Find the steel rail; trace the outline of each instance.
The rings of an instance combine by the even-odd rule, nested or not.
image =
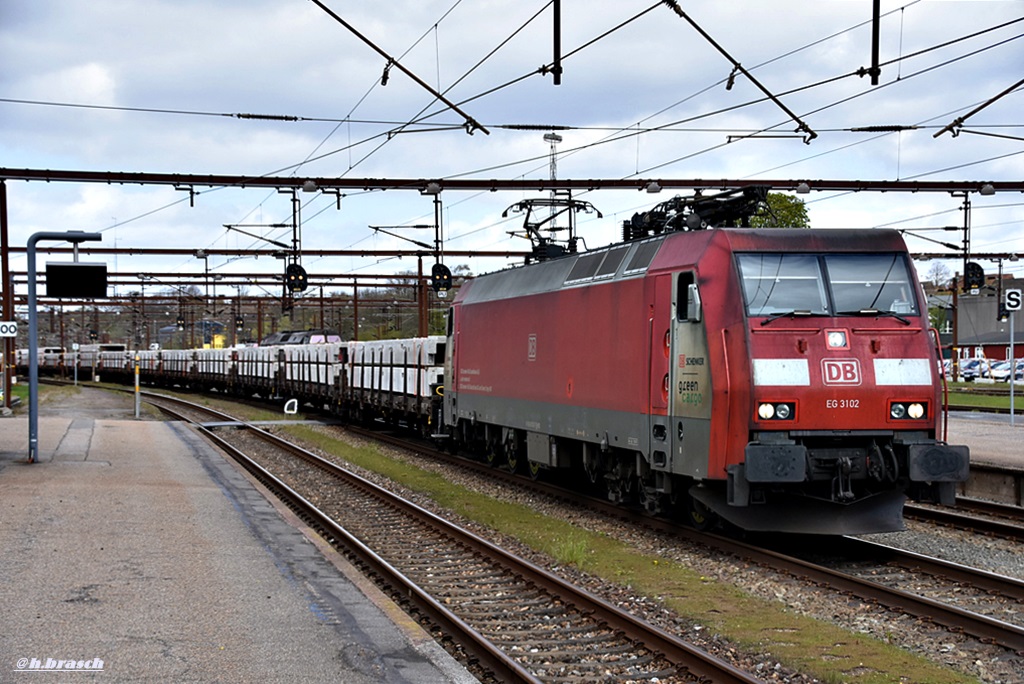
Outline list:
[[[1014,578],[913,552],[862,538],[844,537],[841,544],[858,554],[869,556],[876,559],[888,556],[892,564],[911,569],[918,569],[931,575],[945,577],[993,593],[1003,595],[1024,603],[1024,581]]]
[[[519,486],[528,486],[542,493],[592,509],[596,509],[619,519],[705,546],[804,578],[812,583],[915,616],[924,618],[950,629],[963,632],[1024,654],[1024,628],[924,597],[860,578],[788,555],[719,535],[703,533],[667,520],[657,518],[522,476],[513,474],[459,457],[451,456],[406,440],[369,431],[348,427],[349,431],[394,444],[406,449],[482,472],[489,472],[491,476]]]
[[[193,410],[207,411],[221,420],[232,420],[260,438],[290,452],[333,475],[351,482],[426,522],[446,536],[488,557],[497,559],[529,582],[569,601],[581,611],[637,643],[656,651],[697,677],[723,684],[754,684],[762,680],[708,653],[664,630],[641,620],[596,596],[458,526],[331,462],[264,430],[211,409],[165,395],[145,393],[148,399],[166,400],[189,405]],[[516,677],[515,681],[538,681],[494,645],[422,590],[361,542],[324,515],[293,490],[211,431],[199,425],[201,429],[248,469],[269,488],[284,492],[295,499],[305,511],[370,567],[399,588],[401,593],[416,597],[416,606],[460,637],[486,650],[488,659],[497,659],[490,667],[503,668],[515,665],[506,675]]]
[[[414,605],[421,612],[451,635],[501,681],[541,684],[539,680],[419,587],[381,557],[286,484],[209,428],[168,407],[155,404],[162,410],[194,425],[204,436],[226,452],[261,483],[289,506],[309,525],[333,545],[342,547],[362,565],[392,588],[393,592]],[[262,437],[268,433],[223,413],[176,398],[160,395],[157,400],[189,405],[189,409],[206,412],[237,424],[239,428],[247,429]],[[157,399],[156,395],[147,396],[147,401]]]
[[[951,404],[947,407],[949,411],[965,412],[988,413],[1002,415],[1010,415],[1010,408],[990,407],[963,405],[955,405]],[[1024,409],[1017,408],[1014,414],[1024,416]]]
[[[1016,506],[1009,506],[973,499],[968,499],[957,497],[957,505],[988,515],[1001,515],[1015,517],[1016,521],[987,518],[971,515],[955,509],[926,507],[907,503],[904,507],[904,515],[914,519],[931,522],[958,529],[968,529],[981,533],[1019,542],[1024,542],[1024,525],[1021,521],[1024,510]]]
[[[782,553],[720,535],[698,531],[689,527],[588,496],[462,458],[445,454],[398,438],[348,426],[346,430],[466,467],[516,486],[527,486],[541,493],[597,511],[633,524],[671,535],[688,542],[707,547],[800,577],[820,586],[842,592],[910,615],[922,617],[952,630],[961,631],[1019,652],[1024,652],[1024,628],[999,620],[855,576]],[[1000,594],[1020,595],[1020,583],[1010,577],[1008,585],[989,573],[978,571],[977,582],[984,588],[995,583]],[[943,561],[932,559],[937,568]],[[903,551],[890,547],[892,554]]]

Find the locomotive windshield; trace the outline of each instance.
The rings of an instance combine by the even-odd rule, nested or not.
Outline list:
[[[736,255],[749,317],[799,313],[809,315],[853,315],[870,312],[885,312],[897,315],[918,315],[916,291],[905,256],[898,253],[866,254],[837,254],[751,253]]]

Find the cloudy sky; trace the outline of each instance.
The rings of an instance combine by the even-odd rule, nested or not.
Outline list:
[[[1019,0],[882,0],[880,84],[856,75],[871,59],[871,0],[690,0],[680,3],[692,21],[818,135],[807,145],[789,114],[741,74],[728,87],[733,63],[666,4],[649,0],[562,0],[562,85],[537,71],[552,60],[552,5],[546,0],[321,0],[356,30],[489,131],[467,134],[464,120],[310,0],[0,0],[0,166],[10,168],[314,177],[542,179],[551,171],[543,126],[559,126],[558,178],[680,178],[978,181],[1024,181],[1024,90],[1011,91],[965,121],[959,136],[933,134],[1019,82],[1024,64],[1024,3]],[[188,194],[169,187],[7,181],[11,242],[23,245],[32,233],[44,230],[101,231],[106,245],[122,247],[265,248],[267,244],[222,226],[237,223],[272,240],[288,241],[291,230],[263,227],[291,221],[290,197],[273,191],[201,188],[191,207]],[[814,228],[891,226],[907,230],[912,252],[953,252],[933,241],[959,243],[963,233],[940,228],[963,225],[962,199],[946,193],[813,193],[805,196]],[[334,196],[303,194],[303,246],[308,249],[391,249],[413,246],[369,228],[433,223],[433,202],[416,192],[351,192],[337,206]],[[522,250],[528,243],[508,234],[521,228],[522,215],[501,212],[535,193],[442,192],[445,244],[449,249]],[[972,252],[1024,253],[1024,194],[972,195]],[[622,220],[671,196],[624,191],[580,193],[604,215],[581,215],[579,234],[591,249],[616,240]],[[416,269],[413,260],[305,259],[310,273],[377,273]],[[204,263],[191,257],[122,257],[110,270],[200,272]],[[210,270],[276,272],[280,261],[209,259]],[[433,240],[432,231],[399,228],[390,231],[424,243]],[[864,132],[850,129],[880,126],[913,127],[899,132]],[[296,117],[294,121],[238,118],[239,113]],[[505,261],[470,263],[474,273],[502,267]],[[1003,263],[1004,270],[1024,276],[1024,260]]]

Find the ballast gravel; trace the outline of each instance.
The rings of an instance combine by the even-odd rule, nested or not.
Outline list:
[[[736,586],[763,599],[781,602],[791,611],[893,644],[989,684],[1024,684],[1024,655],[925,623],[897,611],[891,611],[763,567],[739,563],[703,547],[632,526],[518,488],[504,486],[460,468],[374,443],[385,454],[442,475],[446,480],[507,502],[521,505],[633,546],[638,553],[667,558],[689,567],[699,567],[704,576]],[[767,681],[798,683],[819,681],[806,675],[792,672],[763,655],[743,653],[705,628],[673,613],[653,597],[637,595],[628,588],[582,573],[572,567],[559,566],[562,576],[644,619],[675,633]],[[1014,577],[1024,579],[1024,548],[1013,542],[910,521],[905,532],[867,536],[872,541]],[[462,526],[543,567],[559,567],[552,559],[472,521],[462,521]],[[366,440],[337,428],[323,427],[317,430],[357,447],[369,445]],[[403,495],[424,508],[452,517],[427,497],[407,490]],[[373,481],[395,488],[396,484],[378,475],[348,465]]]

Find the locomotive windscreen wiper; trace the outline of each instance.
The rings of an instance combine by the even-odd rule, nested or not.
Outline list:
[[[857,315],[883,317],[892,317],[906,325],[910,325],[910,321],[893,311],[886,311],[870,308],[865,308],[863,309],[848,311],[841,311],[836,315]]]
[[[812,315],[812,312],[808,310],[793,310],[785,312],[777,312],[773,313],[760,323],[763,326],[771,322],[780,318],[785,317],[808,316]]]

